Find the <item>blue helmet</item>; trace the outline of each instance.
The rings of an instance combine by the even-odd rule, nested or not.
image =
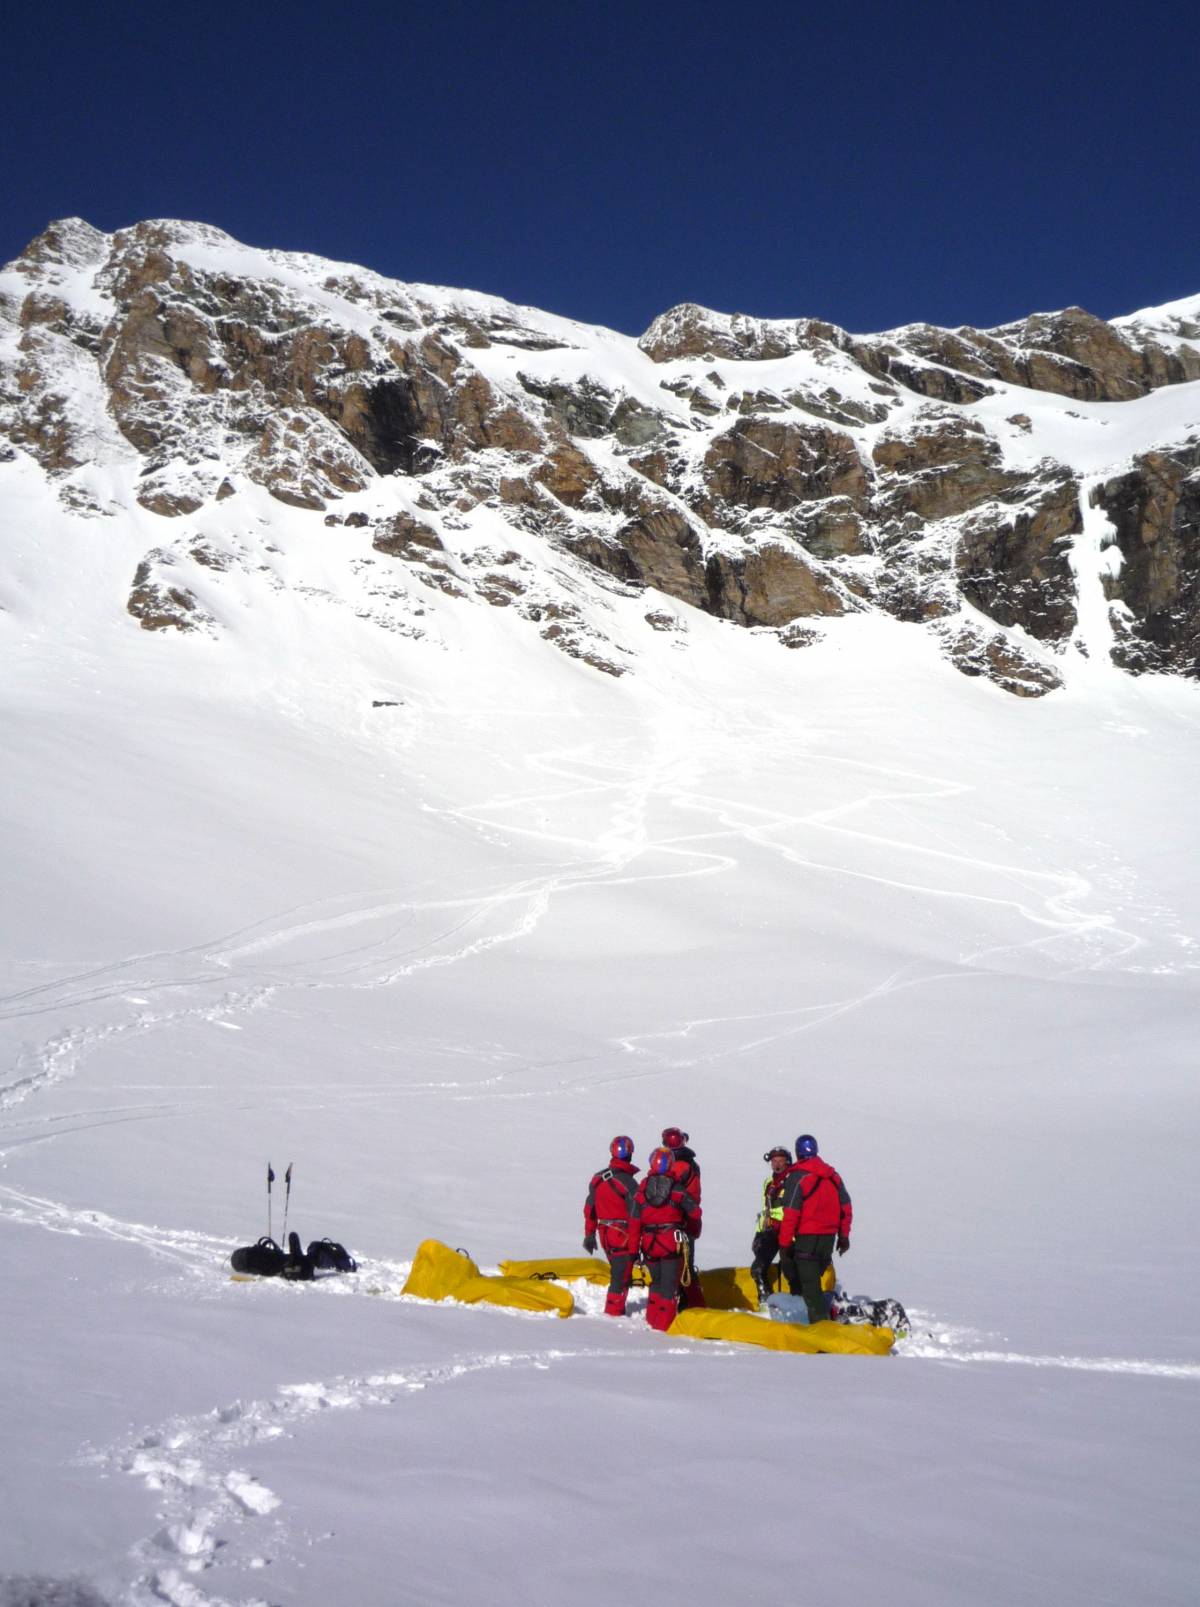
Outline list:
[[[674,1161],[674,1156],[671,1150],[664,1147],[660,1147],[653,1150],[650,1155],[648,1165],[648,1170],[651,1175],[659,1176],[668,1174]]]
[[[795,1152],[797,1159],[817,1157],[819,1150],[817,1140],[811,1134],[804,1134],[797,1137],[795,1145]]]
[[[630,1162],[634,1151],[633,1139],[625,1135],[619,1135],[610,1142],[610,1156],[615,1161]]]

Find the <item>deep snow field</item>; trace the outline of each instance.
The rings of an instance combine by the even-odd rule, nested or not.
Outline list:
[[[791,1596],[936,1607],[1165,1607],[1195,1600],[1200,1304],[1196,1225],[1196,1026],[1200,987],[1200,686],[1075,664],[1066,691],[1029,703],[957,674],[919,631],[879,617],[848,618],[805,651],[687,611],[687,635],[651,635],[633,672],[616,682],[514,629],[503,610],[445,609],[441,646],[391,636],[320,600],[264,602],[215,639],[141,633],[115,603],[95,527],[65,521],[53,608],[28,567],[0,613],[0,810],[5,918],[0,943],[1,1576],[84,1577],[112,1603],[593,1605],[625,1593],[719,1605]],[[674,1340],[600,1317],[594,1290],[569,1322],[401,1299],[411,1253],[427,1235],[466,1247],[478,1261],[578,1251],[585,1186],[617,1131],[635,1135],[638,1162],[674,1122],[688,1129],[705,1171],[704,1263],[746,1262],[766,1147],[811,1129],[855,1197],[855,1241],[840,1270],[851,1291],[900,1297],[916,1324],[893,1358],[799,1357]],[[230,1282],[228,1251],[266,1231],[266,1161],[296,1164],[289,1227],[342,1240],[364,1261],[359,1277],[310,1287]]]

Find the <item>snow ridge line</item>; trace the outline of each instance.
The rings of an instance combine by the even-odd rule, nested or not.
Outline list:
[[[100,1210],[70,1208],[60,1203],[20,1191],[10,1186],[0,1184],[0,1218],[70,1236],[108,1238],[140,1246],[154,1255],[193,1269],[211,1270],[215,1261],[227,1259],[229,1252],[228,1240],[198,1231],[169,1229],[147,1224],[121,1221]]]
[[[159,1014],[143,1012],[128,1020],[96,1026],[72,1028],[50,1039],[33,1052],[34,1069],[0,1087],[0,1112],[7,1112],[37,1091],[73,1077],[85,1057],[110,1038],[153,1031],[191,1020],[212,1021],[225,1014],[252,1011],[266,1006],[276,989],[268,986],[256,986],[240,992],[226,991],[216,1003],[189,1007]],[[25,1051],[17,1065],[28,1058]]]
[[[1173,1363],[1134,1358],[1035,1355],[993,1350],[951,1350],[942,1346],[905,1340],[896,1353],[908,1359],[946,1361],[960,1363],[989,1363],[1168,1379],[1200,1380],[1200,1363]]]
[[[101,1451],[85,1447],[80,1454],[81,1463],[140,1479],[162,1504],[162,1524],[130,1551],[138,1572],[126,1597],[131,1607],[145,1607],[166,1601],[177,1607],[225,1607],[223,1598],[207,1594],[192,1582],[220,1557],[223,1566],[260,1569],[269,1558],[232,1559],[230,1541],[254,1520],[271,1519],[262,1543],[278,1555],[288,1545],[279,1496],[241,1465],[257,1446],[288,1436],[324,1411],[395,1405],[413,1392],[500,1368],[547,1370],[556,1363],[574,1359],[615,1359],[631,1354],[620,1348],[590,1347],[586,1349],[486,1353],[443,1364],[282,1386],[274,1399],[247,1402],[235,1401],[199,1417],[172,1418],[160,1427]]]

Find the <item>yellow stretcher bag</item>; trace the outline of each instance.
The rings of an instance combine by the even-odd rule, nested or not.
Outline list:
[[[713,1310],[757,1312],[759,1303],[758,1293],[750,1267],[722,1267],[713,1269],[700,1269],[699,1278],[706,1302]],[[831,1266],[822,1274],[822,1288],[828,1292],[834,1289],[836,1278]]]
[[[501,1274],[512,1278],[567,1282],[582,1279],[593,1285],[604,1287],[609,1284],[610,1270],[607,1261],[599,1257],[579,1257],[564,1256],[525,1260],[502,1260],[499,1264]],[[751,1271],[748,1267],[721,1267],[713,1269],[702,1269],[698,1274],[705,1299],[710,1307],[717,1310],[755,1312],[758,1308],[758,1295]],[[834,1270],[829,1267],[822,1276],[822,1288],[831,1292],[835,1282]],[[634,1270],[633,1285],[637,1287],[647,1283],[645,1269],[638,1265]]]
[[[803,1353],[827,1353],[885,1355],[893,1349],[894,1335],[890,1329],[823,1321],[808,1325],[779,1322],[753,1314],[719,1309],[687,1308],[677,1314],[669,1330],[670,1336],[746,1343],[773,1350]]]
[[[564,1282],[583,1279],[592,1284],[607,1286],[610,1278],[610,1267],[604,1258],[564,1256],[530,1260],[502,1260],[499,1264],[501,1275],[525,1279],[559,1280]]]
[[[426,1240],[418,1248],[403,1294],[436,1301],[449,1299],[468,1304],[485,1303],[502,1307],[535,1312],[554,1312],[561,1317],[569,1317],[575,1308],[571,1292],[552,1281],[528,1277],[483,1275],[476,1264],[464,1254],[436,1240]]]

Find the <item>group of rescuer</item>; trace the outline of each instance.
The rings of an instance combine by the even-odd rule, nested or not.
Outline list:
[[[651,1151],[645,1175],[639,1183],[632,1139],[621,1134],[610,1141],[610,1164],[591,1178],[584,1207],[584,1251],[595,1254],[598,1243],[610,1263],[610,1279],[605,1315],[624,1316],[635,1264],[640,1258],[649,1272],[648,1324],[665,1332],[680,1307],[705,1305],[695,1261],[695,1245],[702,1227],[700,1167],[682,1128],[664,1128],[660,1146]],[[842,1256],[849,1249],[852,1214],[851,1198],[840,1175],[819,1156],[817,1139],[806,1133],[796,1139],[795,1154],[779,1145],[763,1155],[771,1170],[762,1187],[762,1203],[752,1244],[752,1272],[762,1308],[771,1292],[771,1267],[777,1254],[791,1294],[803,1297],[810,1322],[822,1320],[828,1313],[820,1284],[836,1250]]]

